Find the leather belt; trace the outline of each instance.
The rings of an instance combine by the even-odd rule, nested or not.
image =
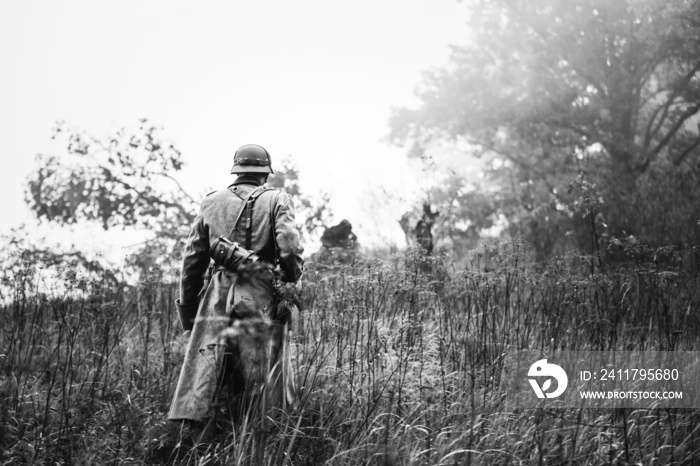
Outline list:
[[[213,273],[220,272],[236,273],[236,272],[230,269],[220,265],[215,265],[214,270],[213,268]],[[270,263],[262,261],[262,263],[266,265],[270,270],[272,270],[272,266]]]

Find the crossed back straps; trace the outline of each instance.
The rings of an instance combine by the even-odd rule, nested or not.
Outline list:
[[[270,191],[275,189],[269,187],[259,186],[246,195],[237,216],[228,239],[233,242],[234,235],[238,228],[238,224],[242,216],[243,211],[247,209],[247,217],[245,225],[245,249],[250,250],[252,246],[252,219],[253,207],[256,199],[265,192]],[[278,193],[271,197],[270,212],[270,223],[272,230],[272,236],[275,252],[275,261],[277,261],[277,255],[278,251],[275,231],[274,214],[274,208]],[[235,193],[233,187],[228,189]]]

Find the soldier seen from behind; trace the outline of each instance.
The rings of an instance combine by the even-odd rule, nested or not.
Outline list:
[[[289,372],[287,337],[290,316],[303,267],[302,248],[295,224],[295,211],[290,195],[264,186],[268,175],[273,173],[269,154],[263,147],[251,144],[240,147],[234,156],[232,172],[238,177],[228,188],[212,192],[204,198],[189,235],[184,253],[178,307],[182,329],[192,332],[169,414],[170,420],[183,421],[183,427],[195,443],[210,441],[219,421],[238,421],[254,412],[284,409],[294,402],[293,380]]]

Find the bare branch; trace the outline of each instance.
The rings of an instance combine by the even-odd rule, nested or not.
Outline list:
[[[687,120],[700,111],[700,103],[699,103],[686,110],[686,111],[670,129],[657,145],[651,152],[653,156],[657,155],[671,140]]]
[[[171,176],[165,173],[161,173],[160,175],[173,181],[177,186],[183,195],[186,196],[188,200],[195,204],[198,204],[198,202],[194,200],[194,199],[181,185],[178,180]]]
[[[666,120],[668,112],[682,92],[686,90],[692,79],[700,70],[700,62],[698,62],[683,78],[675,82],[673,91],[665,103],[660,107],[662,110],[662,115],[658,122],[654,126],[654,122],[658,113],[659,108],[655,111],[647,125],[647,128],[645,132],[644,147],[647,148],[652,139],[656,136]]]
[[[688,146],[682,153],[675,157],[673,161],[675,165],[680,165],[688,155],[690,155],[700,144],[700,134],[698,134],[693,143]]]
[[[643,146],[646,150],[648,148],[651,141],[656,135],[665,121],[670,108],[675,104],[675,96],[666,100],[666,102],[656,108],[647,124],[647,128],[646,128]],[[661,116],[656,124],[654,123],[661,110]]]

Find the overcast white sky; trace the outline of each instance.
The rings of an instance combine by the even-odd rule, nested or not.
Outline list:
[[[331,206],[339,218],[349,218],[359,237],[395,239],[401,234],[395,221],[400,217],[400,199],[410,197],[415,188],[415,173],[409,169],[403,150],[384,144],[390,107],[414,103],[413,91],[425,70],[445,64],[451,44],[465,43],[468,33],[465,6],[455,0],[251,1],[206,2],[154,1],[2,1],[0,5],[0,152],[3,162],[3,181],[0,185],[0,233],[32,218],[23,202],[23,188],[37,152],[57,152],[50,140],[51,127],[58,118],[100,136],[119,126],[135,125],[143,116],[164,127],[165,133],[181,147],[186,164],[182,177],[187,188],[198,196],[209,187],[224,187],[231,182],[230,165],[235,148],[248,142],[264,145],[276,161],[290,154],[298,162],[305,190],[311,194],[324,190],[332,195]],[[396,195],[396,203],[375,203],[374,198],[384,190]]]

